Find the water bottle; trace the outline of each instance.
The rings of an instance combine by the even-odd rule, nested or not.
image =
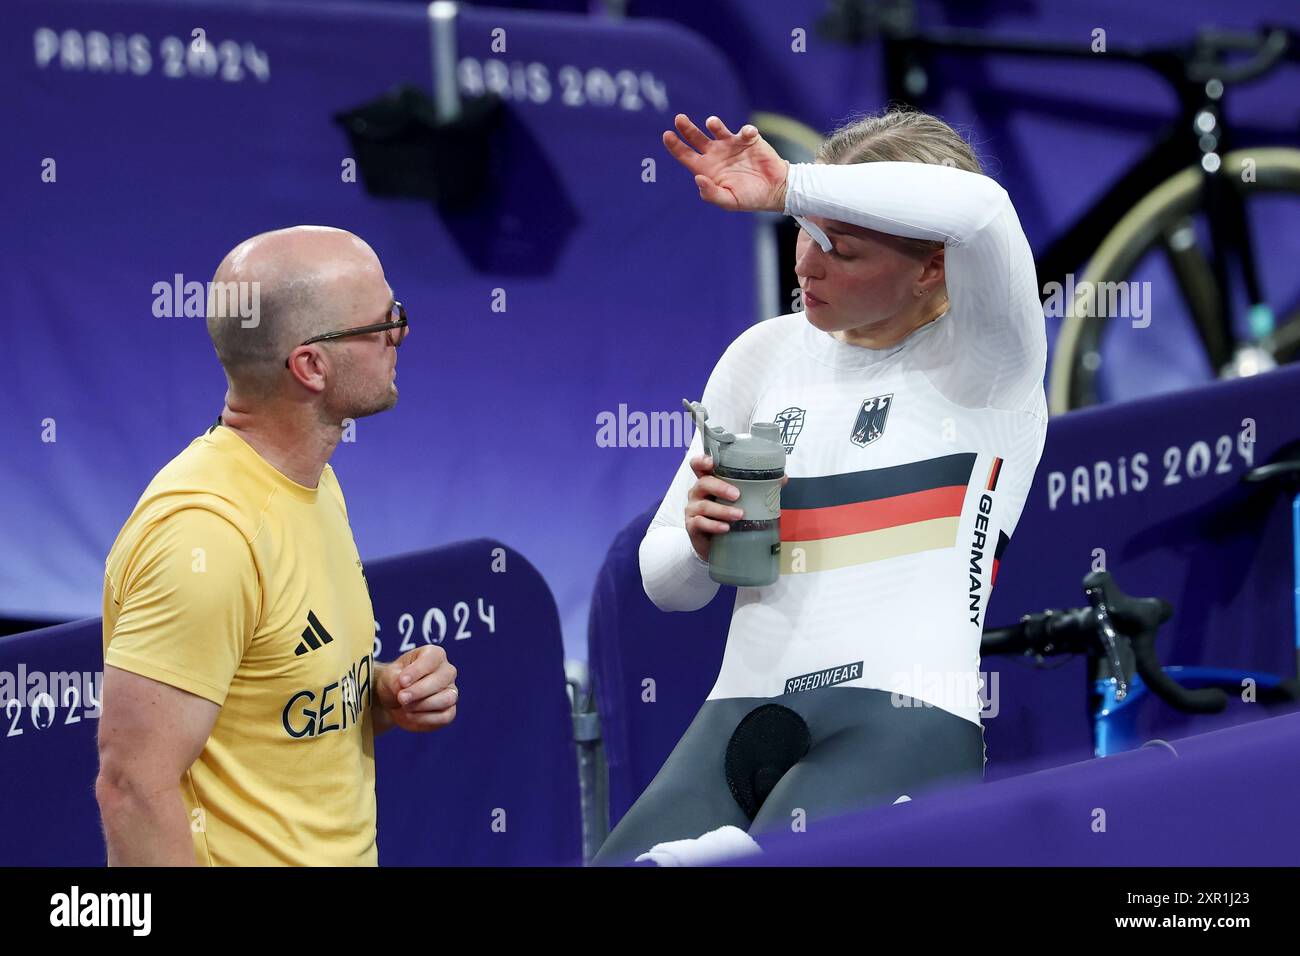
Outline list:
[[[781,442],[781,427],[776,423],[752,423],[750,433],[735,435],[718,426],[708,426],[708,410],[700,404],[684,400],[683,404],[692,415],[701,434],[705,454],[713,458],[715,475],[739,489],[740,498],[723,502],[743,510],[742,519],[731,522],[729,532],[712,536],[709,560],[710,578],[718,583],[746,587],[759,587],[776,583],[780,572],[780,493],[785,471],[785,449]]]

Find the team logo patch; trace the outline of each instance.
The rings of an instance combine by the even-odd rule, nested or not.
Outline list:
[[[791,454],[797,439],[802,430],[806,413],[806,410],[796,407],[790,407],[780,412],[775,416],[775,421],[781,426],[781,441],[787,454]]]
[[[851,441],[858,446],[865,446],[880,438],[883,433],[892,402],[893,394],[884,395],[865,399],[857,414],[851,435]]]

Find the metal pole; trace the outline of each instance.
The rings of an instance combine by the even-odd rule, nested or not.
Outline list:
[[[450,0],[435,0],[427,6],[430,27],[434,98],[437,119],[444,123],[457,119],[462,114],[457,77],[457,48],[456,25],[458,5]]]
[[[755,233],[755,261],[757,322],[783,314],[785,310],[781,297],[782,292],[779,288],[780,274],[779,248],[777,230],[782,217],[772,214],[762,214],[757,217]]]

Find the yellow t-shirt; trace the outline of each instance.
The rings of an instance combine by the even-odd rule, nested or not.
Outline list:
[[[196,861],[206,865],[372,865],[377,864],[373,732],[370,710],[374,679],[372,606],[338,481],[327,464],[316,490],[297,484],[270,465],[230,428],[218,425],[196,439],[154,477],[118,536],[107,559],[102,625],[106,664],[177,687],[218,704],[222,708],[201,755],[181,780],[181,792],[191,820]]]

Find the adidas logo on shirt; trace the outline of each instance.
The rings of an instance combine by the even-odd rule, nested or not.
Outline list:
[[[332,642],[333,638],[310,609],[308,615],[308,624],[302,633],[302,640],[295,649],[295,656],[301,656]]]

